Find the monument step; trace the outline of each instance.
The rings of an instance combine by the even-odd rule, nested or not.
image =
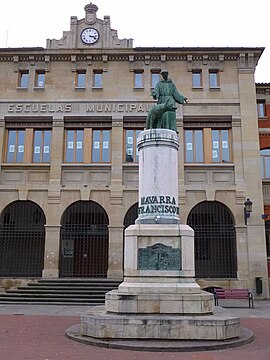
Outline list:
[[[35,293],[39,292],[42,293],[46,293],[50,288],[50,292],[58,293],[56,292],[64,293],[62,292],[69,293],[74,293],[95,294],[102,294],[107,291],[110,291],[111,287],[104,287],[95,289],[89,288],[85,288],[75,287],[71,288],[65,287],[49,287],[43,286],[45,287],[37,287],[39,288],[31,287],[19,287],[15,289],[10,289],[6,291],[7,293],[26,292],[31,292]]]
[[[0,293],[0,303],[47,303],[68,304],[66,303],[75,304],[82,304],[97,305],[104,304],[105,300],[105,294],[110,291],[117,288],[121,281],[117,280],[103,279],[63,279],[40,279],[36,281],[31,281],[25,286],[20,286],[16,288],[8,289],[4,292]]]
[[[89,301],[91,302],[79,301],[71,301],[69,300],[63,301],[63,298],[60,302],[59,299],[52,299],[49,301],[42,300],[38,299],[24,299],[19,300],[16,298],[10,298],[5,300],[1,299],[0,300],[0,304],[17,305],[27,304],[38,305],[66,305],[85,306],[83,305],[96,306],[103,305],[103,302],[95,302]]]

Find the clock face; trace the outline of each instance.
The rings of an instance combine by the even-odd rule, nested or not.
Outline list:
[[[99,39],[99,32],[94,28],[87,28],[83,30],[81,34],[81,40],[86,44],[92,44],[96,43]]]

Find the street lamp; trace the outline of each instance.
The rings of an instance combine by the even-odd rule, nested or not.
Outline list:
[[[253,203],[248,197],[244,204],[244,211],[245,225],[247,225],[247,219],[250,218],[250,214],[252,211],[252,205]]]

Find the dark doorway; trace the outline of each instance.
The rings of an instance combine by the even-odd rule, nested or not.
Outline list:
[[[104,209],[97,203],[90,201],[79,201],[68,208],[64,213],[61,224],[60,239],[60,262],[59,267],[60,277],[88,277],[103,278],[107,276],[108,264],[108,243],[109,239],[108,228],[108,217]]]
[[[1,215],[0,226],[0,277],[41,277],[44,264],[45,232],[45,216],[41,208],[36,204],[30,201],[17,201],[8,205],[3,211]]]
[[[136,203],[130,207],[125,216],[124,221],[124,230],[129,226],[135,224],[135,221],[138,217],[138,203]]]
[[[237,278],[237,263],[236,242],[236,238],[233,218],[227,207],[220,203],[216,202],[202,202],[194,207],[189,214],[187,222],[194,230],[195,234],[194,242],[195,252],[195,276],[198,278]]]

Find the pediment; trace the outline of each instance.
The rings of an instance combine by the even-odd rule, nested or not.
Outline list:
[[[95,4],[91,3],[84,6],[85,14],[85,18],[78,20],[76,16],[71,16],[70,23],[70,31],[64,31],[61,39],[47,39],[47,43],[46,48],[49,49],[103,49],[116,49],[133,48],[133,39],[129,38],[119,39],[118,36],[117,31],[111,28],[110,16],[104,16],[103,20],[97,17],[98,8]]]

